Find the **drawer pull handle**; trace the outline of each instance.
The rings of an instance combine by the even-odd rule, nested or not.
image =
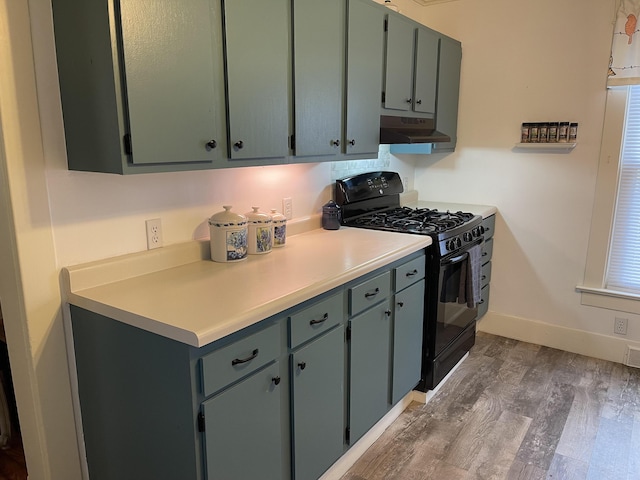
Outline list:
[[[488,277],[486,275],[482,275],[481,280],[484,280]]]
[[[325,313],[321,319],[313,319],[309,322],[311,326],[323,323],[324,322],[328,319],[328,313]]]
[[[211,150],[216,148],[217,147],[217,143],[216,140],[210,140],[210,141],[206,143],[205,147],[207,151],[211,151]]]
[[[380,292],[380,289],[378,288],[374,288],[376,289],[372,292],[369,292],[365,293],[365,298],[369,298],[374,297]]]
[[[478,304],[481,305],[486,301],[483,299],[481,300],[480,300]]]
[[[257,357],[258,353],[259,353],[259,349],[254,349],[252,353],[249,357],[242,359],[237,359],[232,360],[232,366],[245,363],[250,361]]]
[[[281,381],[281,380],[280,376],[277,376],[272,378],[272,382],[276,385],[279,385]]]
[[[417,275],[418,273],[417,269],[412,270],[414,271],[408,272],[406,273],[406,277],[411,277]]]
[[[398,307],[402,308],[404,306],[404,302],[397,302]]]
[[[300,362],[299,361],[298,366],[301,369],[299,370],[304,370],[306,367],[306,362]]]
[[[487,252],[483,252],[482,255],[484,257],[488,255],[488,253]]]
[[[387,317],[390,317],[392,314],[391,310],[385,310],[385,312],[384,312]]]

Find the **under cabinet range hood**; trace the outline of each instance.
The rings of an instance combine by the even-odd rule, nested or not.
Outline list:
[[[447,135],[435,129],[435,119],[425,118],[407,117],[383,115],[380,118],[380,144],[406,144],[427,143],[450,142],[451,138]]]

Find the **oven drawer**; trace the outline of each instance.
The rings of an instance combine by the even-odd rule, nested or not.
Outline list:
[[[394,269],[395,291],[398,292],[425,277],[425,256],[422,255]]]
[[[389,296],[391,288],[391,272],[388,271],[349,289],[349,314],[353,316],[378,303]]]
[[[341,322],[344,308],[343,301],[343,290],[338,293],[307,307],[300,311],[293,314],[289,317],[290,347],[294,348],[312,338],[330,329]]]
[[[490,260],[488,262],[481,266],[481,285],[484,286],[490,283],[491,277],[491,268],[492,264]]]
[[[487,262],[492,259],[493,245],[493,239],[490,239],[485,241],[482,245],[481,261],[482,263],[483,264]]]
[[[484,229],[484,236],[485,240],[487,240],[492,237],[493,237],[495,229],[495,214],[483,219],[482,224],[482,225]]]
[[[213,352],[201,358],[202,366],[203,390],[204,395],[208,396],[218,391],[228,385],[248,375],[259,368],[279,357],[281,353],[280,332],[280,323],[271,326]]]

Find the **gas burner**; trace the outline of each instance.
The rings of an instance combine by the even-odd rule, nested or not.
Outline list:
[[[363,215],[353,220],[352,225],[367,228],[379,228],[410,233],[425,234],[442,233],[456,228],[475,218],[473,214],[462,212],[441,212],[436,209],[420,208],[422,209],[414,209],[407,207],[396,207]]]

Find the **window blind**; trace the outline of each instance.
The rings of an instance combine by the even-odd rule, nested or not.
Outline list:
[[[640,294],[640,86],[629,86],[629,91],[621,155],[617,197],[605,287],[609,289],[636,293]]]

